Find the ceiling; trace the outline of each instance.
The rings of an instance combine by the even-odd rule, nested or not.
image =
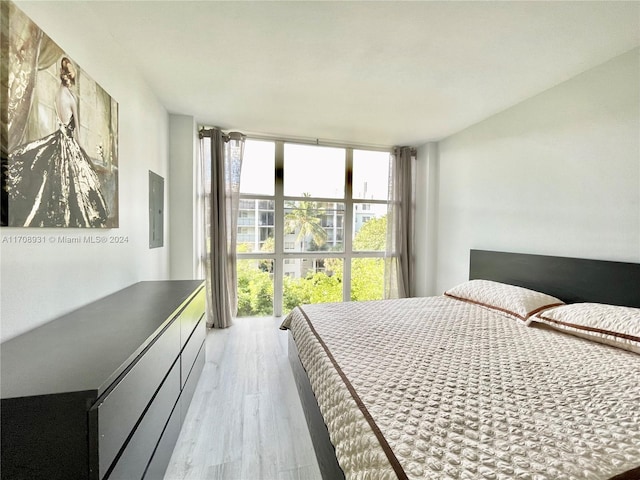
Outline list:
[[[256,133],[374,145],[417,145],[444,138],[640,45],[640,2],[544,1],[525,2],[381,1],[369,2],[307,1],[280,2],[199,1],[91,1],[84,4],[117,40],[169,112],[195,116],[197,123]]]

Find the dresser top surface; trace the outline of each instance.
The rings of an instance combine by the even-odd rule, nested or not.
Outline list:
[[[93,391],[97,398],[115,377],[124,371],[127,365],[148,346],[162,329],[171,322],[180,306],[202,285],[202,281],[185,280],[181,281],[159,281],[139,282],[87,305],[1,344],[0,349],[0,377],[2,398],[8,398],[78,391]]]

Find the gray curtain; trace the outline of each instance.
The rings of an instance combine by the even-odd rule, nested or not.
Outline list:
[[[215,328],[226,328],[232,325],[232,320],[237,312],[236,242],[240,179],[244,146],[244,136],[236,132],[225,135],[218,129],[200,131],[203,172],[204,189],[206,196],[204,208],[205,216],[204,227],[205,239],[205,273],[207,293],[207,326]]]
[[[389,204],[387,218],[387,247],[385,257],[385,298],[405,298],[413,295],[412,283],[414,263],[414,216],[415,206],[414,167],[416,156],[416,150],[410,147],[395,147],[391,155],[389,181]]]

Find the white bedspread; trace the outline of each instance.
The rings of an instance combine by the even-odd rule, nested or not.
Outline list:
[[[570,479],[583,480],[608,479],[640,466],[640,355],[540,327],[526,327],[509,318],[478,306],[442,296],[372,302],[309,305],[293,310],[281,326],[291,330],[346,477],[357,480],[403,478],[437,480],[448,479]]]

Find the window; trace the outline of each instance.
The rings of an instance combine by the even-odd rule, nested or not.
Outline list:
[[[283,141],[262,141],[248,138],[246,142],[241,179],[241,206],[238,221],[238,286],[242,307],[238,315],[283,315],[298,304],[350,300],[382,299],[386,228],[389,152],[381,151],[296,144]]]

